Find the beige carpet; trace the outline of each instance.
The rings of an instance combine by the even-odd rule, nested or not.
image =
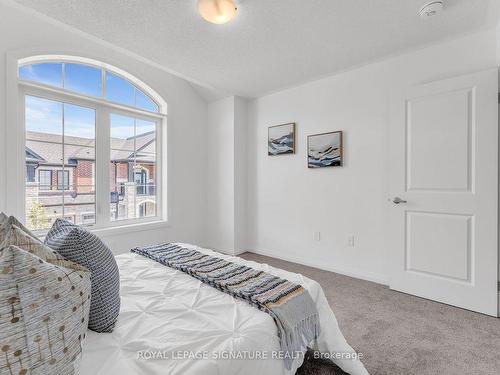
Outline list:
[[[319,282],[322,286],[332,309],[347,340],[354,349],[364,354],[363,362],[371,375],[500,375],[500,319],[494,318],[390,290],[385,286],[301,265],[250,253],[246,253],[241,256],[246,259],[264,263],[293,272],[300,273]]]

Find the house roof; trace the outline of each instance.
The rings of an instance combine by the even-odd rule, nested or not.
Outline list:
[[[155,162],[155,132],[149,132],[136,136],[125,139],[113,138],[110,139],[111,147],[111,151],[110,155],[111,161],[133,161],[135,155],[137,162]],[[38,162],[41,164],[63,164],[63,153],[62,136],[60,135],[28,131],[26,134],[26,160],[32,162]],[[73,160],[95,160],[95,139],[69,136],[64,136],[64,164],[71,164]],[[136,151],[134,154],[134,147]]]

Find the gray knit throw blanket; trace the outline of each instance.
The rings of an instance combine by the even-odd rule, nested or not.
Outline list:
[[[131,249],[131,251],[149,258],[171,268],[184,272],[206,284],[232,296],[246,301],[255,307],[269,314],[274,320],[277,326],[286,369],[291,369],[293,359],[297,353],[305,351],[310,343],[318,337],[320,333],[319,316],[315,305],[309,293],[302,286],[262,271],[255,270],[247,266],[230,262],[192,249],[188,249],[171,243],[152,246]]]

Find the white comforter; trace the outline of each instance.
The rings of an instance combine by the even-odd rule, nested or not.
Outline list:
[[[249,305],[198,281],[192,277],[139,255],[130,253],[116,257],[121,277],[121,313],[115,330],[108,335],[88,331],[85,343],[80,375],[165,375],[170,374],[201,375],[285,375],[294,374],[303,361],[302,355],[297,357],[291,370],[287,370],[282,359],[271,357],[281,349],[275,323],[269,315]],[[353,353],[353,349],[348,345],[338,326],[336,319],[319,284],[303,276],[272,267],[185,244],[180,244],[217,256],[261,270],[303,285],[316,303],[320,316],[321,334],[316,347],[326,353],[340,352]],[[368,374],[361,362],[355,358],[334,361],[347,372],[353,375]],[[224,359],[231,353],[239,353],[240,359]]]

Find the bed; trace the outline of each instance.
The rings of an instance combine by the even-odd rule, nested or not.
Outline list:
[[[116,328],[112,333],[106,334],[87,331],[80,375],[126,375],[195,374],[285,375],[294,374],[303,361],[302,355],[296,355],[291,369],[287,369],[279,355],[280,344],[275,323],[269,315],[247,304],[198,281],[190,276],[137,254],[129,253],[116,256],[120,271],[121,285],[121,312]],[[302,285],[307,289],[317,306],[320,315],[321,333],[317,343],[317,349],[325,353],[354,353],[353,349],[348,345],[339,329],[336,319],[319,284],[308,278],[263,264],[225,255],[187,244],[180,245],[268,272]],[[334,361],[351,375],[368,374],[359,359],[344,359]]]

